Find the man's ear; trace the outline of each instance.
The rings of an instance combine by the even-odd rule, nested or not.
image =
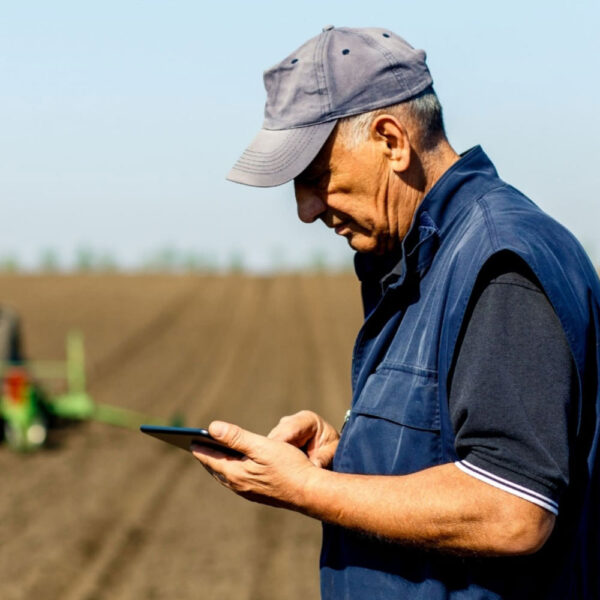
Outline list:
[[[394,172],[399,173],[405,172],[410,167],[411,149],[408,133],[406,129],[395,116],[384,114],[375,118],[371,125],[370,132],[373,140],[380,145],[381,150],[390,162],[391,167]]]

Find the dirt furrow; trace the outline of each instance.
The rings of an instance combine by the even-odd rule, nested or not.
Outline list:
[[[123,588],[111,588],[111,597],[195,597],[192,591],[194,582],[200,582],[224,596],[245,599],[295,598],[303,590],[302,597],[314,597],[317,589],[317,572],[319,525],[286,512],[247,503],[225,492],[201,471],[196,485],[192,473],[173,489],[172,501],[154,525],[152,535],[138,559],[138,565],[152,565],[143,579],[129,576],[123,582]],[[224,416],[254,430],[266,432],[281,414],[302,408],[310,395],[304,392],[306,374],[303,363],[306,356],[302,342],[306,329],[297,314],[301,308],[294,300],[299,298],[298,282],[282,284],[266,280],[257,282],[261,310],[252,318],[251,338],[247,343],[241,340],[234,345],[248,348],[244,362],[235,360],[235,372],[227,379],[226,392],[219,407]],[[173,521],[173,507],[175,503],[188,518],[178,542],[189,559],[174,566],[161,559],[179,527]],[[161,579],[168,578],[172,583],[167,594]],[[232,572],[228,565],[237,565]]]
[[[113,377],[118,371],[127,369],[130,360],[138,355],[149,343],[158,338],[173,327],[173,322],[181,318],[192,303],[198,296],[198,286],[194,285],[161,309],[149,322],[142,323],[141,327],[132,332],[128,337],[121,339],[119,345],[108,354],[91,365],[88,371],[88,379],[91,384],[96,381],[101,381],[107,377]]]
[[[147,524],[157,521],[174,489],[185,481],[184,472],[192,466],[193,462],[183,462],[179,451],[176,456],[169,456],[169,460],[159,461],[153,469],[136,474],[137,495],[130,500],[129,509],[119,524],[112,529],[92,563],[88,563],[84,574],[79,581],[74,582],[66,596],[67,600],[94,600],[117,597],[120,581],[135,569],[139,544],[135,542],[142,532],[152,533]],[[255,286],[246,281],[237,297],[239,303],[228,320],[223,339],[235,338],[240,342],[231,348],[222,347],[213,368],[212,377],[208,380],[188,377],[182,380],[183,386],[179,393],[184,397],[191,398],[194,391],[200,387],[202,394],[202,401],[186,407],[190,422],[199,422],[207,418],[207,414],[221,397],[228,378],[234,373],[234,367],[247,347],[246,338],[251,329],[259,304]],[[188,347],[190,354],[194,351]]]
[[[275,309],[270,312],[275,315],[271,348],[266,343],[256,350],[272,358],[270,383],[276,390],[268,404],[270,410],[277,411],[278,416],[295,412],[304,408],[310,408],[326,416],[337,415],[342,411],[343,403],[339,398],[346,398],[347,381],[337,379],[330,367],[332,355],[340,351],[331,336],[331,324],[322,305],[322,286],[312,277],[294,277],[281,286],[276,283],[272,301]],[[297,597],[301,590],[305,597],[316,597],[318,593],[318,551],[321,525],[299,516],[267,507],[260,507],[256,514],[255,535],[261,542],[257,548],[251,582],[247,597],[251,600],[278,600]],[[305,577],[310,572],[313,577]]]

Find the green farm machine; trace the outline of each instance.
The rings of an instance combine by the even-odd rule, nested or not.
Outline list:
[[[69,332],[66,342],[66,359],[62,361],[28,361],[23,359],[21,352],[19,319],[14,310],[0,306],[0,375],[2,379],[2,395],[0,399],[0,423],[2,427],[0,434],[11,449],[19,451],[30,451],[40,448],[46,441],[49,427],[59,420],[87,421],[92,420],[137,430],[141,423],[180,425],[182,419],[175,418],[167,423],[127,409],[95,402],[86,390],[84,347],[82,335],[77,332]],[[49,393],[48,389],[56,387],[51,382],[59,382],[62,391]]]

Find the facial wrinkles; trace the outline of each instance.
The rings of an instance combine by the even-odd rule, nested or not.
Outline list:
[[[348,212],[348,219],[355,222],[360,227],[369,229],[376,225],[376,218],[370,214],[369,205],[373,204],[373,190],[372,186],[373,174],[370,170],[372,166],[368,158],[365,166],[361,161],[357,162],[352,150],[345,149],[342,145],[342,156],[337,163],[338,169],[332,173],[333,194],[338,194],[340,198],[340,207],[344,212],[344,207]]]
[[[419,205],[423,198],[423,194],[411,186],[406,186],[404,193],[404,201],[398,205],[398,211],[397,209],[399,228],[398,236],[402,238],[407,234]]]
[[[339,162],[336,166],[330,163],[329,168],[329,178],[325,186],[320,192],[324,201],[328,207],[321,217],[324,223],[330,227],[335,227],[345,222],[355,222],[350,214],[346,213],[344,209],[349,210],[348,198],[351,197],[351,191],[345,184],[344,176],[340,174]]]
[[[380,253],[390,250],[394,247],[397,241],[397,215],[395,209],[395,203],[393,200],[391,180],[392,174],[382,165],[379,170],[378,180],[384,183],[378,187],[375,203],[378,225],[377,252]]]

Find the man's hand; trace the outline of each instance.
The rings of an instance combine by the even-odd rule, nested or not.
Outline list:
[[[209,431],[213,437],[245,455],[243,458],[234,458],[208,446],[192,445],[192,451],[194,456],[221,484],[247,499],[265,504],[297,510],[303,505],[307,482],[311,474],[316,468],[305,453],[294,445],[277,439],[272,439],[252,433],[232,424],[217,421],[210,424]]]
[[[231,424],[214,421],[209,428],[210,434],[228,446],[243,453],[244,458],[234,458],[215,449],[202,446],[193,446],[194,456],[225,486],[249,500],[294,510],[326,522],[418,547],[468,555],[503,556],[530,554],[541,548],[553,529],[555,516],[543,508],[466,474],[452,463],[443,464],[410,474],[390,476],[337,473],[315,466],[329,463],[338,439],[334,429],[312,412],[305,411],[281,420],[268,437],[251,433]]]
[[[304,410],[293,415],[283,417],[278,424],[268,435],[269,439],[286,442],[304,450],[310,461],[316,466],[322,468],[328,468],[332,461],[340,436],[336,429],[312,411]]]

